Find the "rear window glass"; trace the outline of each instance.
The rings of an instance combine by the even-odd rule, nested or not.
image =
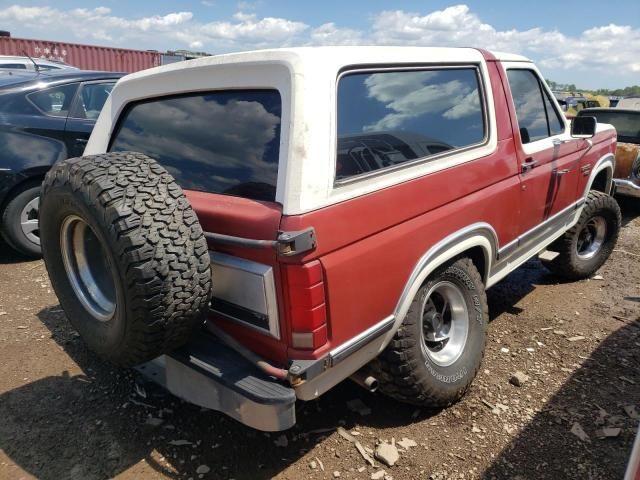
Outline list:
[[[338,87],[337,117],[338,143],[337,148],[336,179],[340,180],[395,166],[402,163],[482,143],[486,136],[482,97],[476,67],[420,70],[365,72],[347,74],[340,79]]]
[[[184,189],[225,194],[266,201],[275,201],[279,153],[281,114],[281,98],[277,90],[229,90],[158,98],[134,103],[127,107],[122,115],[111,145],[110,151],[133,151],[142,153],[155,159],[167,169]]]

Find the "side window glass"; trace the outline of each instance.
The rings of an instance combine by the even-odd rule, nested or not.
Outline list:
[[[564,125],[559,116],[559,114],[556,110],[551,100],[545,92],[544,95],[545,105],[549,120],[549,132],[551,136],[558,135],[564,131]]]
[[[522,69],[511,69],[507,71],[508,79],[515,106],[517,119],[523,144],[525,144],[548,137],[549,133],[545,106],[539,82],[537,77],[533,71]]]
[[[26,69],[26,65],[24,64],[12,64],[8,63],[10,64],[0,64],[0,68],[9,69]]]
[[[75,116],[88,119],[95,120],[97,119],[103,106],[110,94],[115,84],[115,80],[114,82],[102,83],[91,83],[83,85],[79,97],[79,105]]]
[[[473,67],[460,67],[423,70],[408,70],[349,73],[340,78],[338,86],[337,115],[337,146],[336,181],[395,166],[413,160],[483,143],[486,137],[486,129],[481,92],[477,70]]]
[[[67,117],[73,98],[77,89],[77,84],[67,84],[31,93],[27,97],[34,106],[43,113],[52,116]]]

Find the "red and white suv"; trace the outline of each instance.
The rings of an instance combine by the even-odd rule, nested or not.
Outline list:
[[[603,264],[614,247],[620,226],[620,210],[610,195],[616,143],[615,129],[590,117],[576,117],[571,130],[536,66],[523,57],[469,48],[331,47],[261,51],[210,57],[134,73],[119,81],[99,118],[83,157],[60,162],[48,175],[43,188],[40,213],[43,252],[51,280],[68,317],[92,349],[115,363],[136,366],[185,400],[222,411],[255,428],[280,431],[295,424],[295,401],[314,399],[347,377],[414,405],[446,406],[462,397],[478,370],[484,351],[488,318],[485,290],[538,253],[553,272],[571,279],[587,278]]]

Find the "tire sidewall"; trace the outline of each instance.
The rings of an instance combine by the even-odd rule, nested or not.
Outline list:
[[[571,261],[577,271],[582,272],[586,275],[598,269],[607,259],[615,246],[618,228],[618,221],[615,213],[608,208],[599,207],[581,218],[575,229],[576,233],[572,238],[570,249]],[[590,258],[587,259],[578,257],[577,244],[580,233],[590,220],[596,217],[601,217],[605,220],[606,226],[605,238],[599,250]]]
[[[110,246],[112,242],[108,241],[109,234],[96,219],[102,218],[104,214],[100,212],[91,212],[80,199],[75,197],[80,193],[57,189],[53,187],[46,194],[46,201],[42,202],[40,227],[43,237],[52,238],[59,237],[63,221],[71,215],[76,215],[89,225],[101,243],[113,276],[116,293],[116,307],[112,318],[106,321],[98,320],[82,305],[72,287],[64,264],[58,240],[58,248],[50,250],[43,242],[43,254],[54,290],[70,322],[77,330],[91,349],[104,356],[111,355],[122,348],[122,340],[125,335],[126,322],[124,321],[126,309],[126,296],[123,290],[124,282],[123,275],[119,270],[115,255]]]
[[[449,267],[438,272],[419,289],[415,300],[420,307],[411,309],[410,314],[414,316],[410,324],[416,329],[413,333],[416,340],[414,355],[421,360],[417,365],[419,382],[424,383],[428,390],[436,389],[441,392],[454,394],[469,385],[475,376],[483,357],[486,340],[486,332],[487,318],[485,318],[484,297],[482,285],[477,285],[468,273],[457,265],[453,264]],[[465,345],[458,359],[448,366],[442,366],[435,363],[425,352],[422,345],[422,306],[426,302],[426,297],[433,286],[442,281],[452,282],[462,293],[469,317],[469,328]]]
[[[31,184],[22,189],[7,205],[2,215],[2,224],[3,235],[11,246],[25,254],[34,257],[39,257],[41,254],[41,247],[28,239],[24,234],[21,227],[21,213],[25,206],[31,201],[40,195],[40,185]]]

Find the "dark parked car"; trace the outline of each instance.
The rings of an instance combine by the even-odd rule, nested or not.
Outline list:
[[[81,155],[102,107],[115,83],[124,74],[103,72],[91,72],[70,69],[50,72],[0,72],[0,232],[8,244],[26,255],[40,256],[40,244],[38,222],[39,189],[45,174],[56,161]]]

